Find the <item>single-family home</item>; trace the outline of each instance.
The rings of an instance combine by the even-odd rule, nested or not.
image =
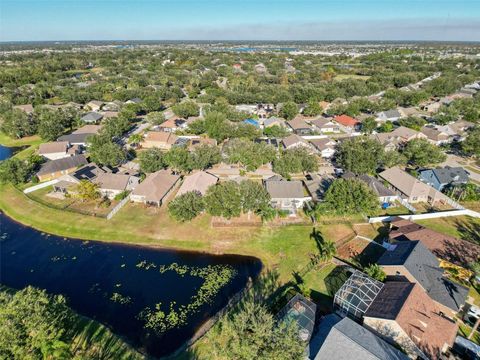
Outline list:
[[[134,202],[140,202],[149,205],[161,206],[167,199],[174,189],[176,184],[179,182],[181,176],[172,174],[170,171],[164,170],[160,170],[147,176],[143,182],[142,182],[134,189],[130,195],[130,200]]]
[[[105,103],[102,108],[103,111],[116,112],[120,111],[122,104],[122,102],[117,100],[114,101]]]
[[[326,101],[320,101],[319,104],[321,108],[324,113],[331,107],[331,103]]]
[[[397,194],[411,203],[416,203],[423,202],[433,204],[438,201],[445,202],[450,199],[439,191],[410,175],[397,167],[393,167],[380,173],[379,176],[390,184],[390,188],[394,190]]]
[[[466,135],[468,130],[474,127],[474,123],[464,120],[459,120],[455,122],[447,125],[450,128],[454,134],[454,139],[459,141],[464,139]]]
[[[383,111],[376,114],[376,121],[379,122],[384,122],[388,121],[392,122],[397,121],[402,117],[402,114],[396,109],[390,109],[392,110]]]
[[[421,138],[426,139],[427,137],[426,135],[418,131],[402,126],[400,126],[391,132],[387,133],[381,133],[373,134],[371,137],[383,145],[386,151],[395,150],[402,146],[406,143],[412,140]]]
[[[271,205],[275,208],[289,211],[294,214],[297,209],[302,209],[305,202],[312,200],[311,196],[306,195],[303,185],[301,181],[266,180],[265,183],[265,187],[271,198]]]
[[[214,139],[206,137],[192,137],[190,139],[188,147],[189,151],[193,151],[197,146],[204,145],[215,146],[217,145],[217,141]]]
[[[292,134],[282,139],[282,143],[284,148],[287,149],[291,149],[297,147],[304,147],[311,151],[312,149],[308,141],[299,136],[295,134]]]
[[[311,340],[307,348],[307,358],[310,360],[324,360],[328,359],[343,360],[408,360],[409,357],[361,325],[347,317],[342,318],[336,314],[330,314],[322,318],[317,331]]]
[[[424,227],[420,225],[399,217],[394,217],[390,223],[389,242],[393,244],[400,241],[421,241],[425,247],[429,249],[435,256],[443,260],[462,267],[468,267],[468,264],[478,261],[480,258],[480,246],[471,242],[446,235]]]
[[[287,120],[287,125],[291,128],[294,133],[298,135],[308,135],[312,133],[312,127],[300,116],[298,116],[292,120],[288,121]]]
[[[329,138],[323,138],[319,139],[313,139],[309,140],[313,147],[318,151],[322,158],[331,158],[335,152],[336,141]]]
[[[167,120],[158,126],[159,131],[170,132],[174,132],[178,130],[185,129],[187,126],[187,122],[185,119],[181,118],[175,116]]]
[[[89,112],[87,113],[81,117],[81,120],[86,123],[94,123],[92,124],[99,122],[103,117],[104,116],[100,113],[96,112]]]
[[[285,120],[277,117],[269,117],[263,121],[263,127],[266,128],[273,127],[271,126],[285,127]]]
[[[426,360],[442,360],[442,354],[452,346],[458,330],[457,324],[443,315],[441,310],[422,288],[419,284],[406,281],[387,281],[369,306],[363,317],[363,326],[389,342],[401,347],[411,358],[420,358]]]
[[[67,157],[75,155],[78,153],[78,146],[72,149],[74,150],[69,152],[70,144],[66,141],[60,141],[56,142],[52,142],[40,144],[38,154],[50,160],[53,160]]]
[[[365,183],[368,187],[374,191],[378,198],[380,203],[392,203],[397,200],[399,200],[399,196],[392,190],[386,187],[382,182],[375,178],[366,174],[362,175],[356,175],[351,172],[345,172],[342,177],[345,179],[357,179]]]
[[[377,262],[382,268],[388,276],[402,277],[413,283],[418,283],[428,295],[436,304],[442,313],[452,319],[464,305],[468,295],[469,289],[461,285],[451,281],[444,276],[444,271],[440,266],[439,260],[436,257],[420,240],[414,241],[398,241],[388,248],[386,252],[381,256]]]
[[[102,101],[93,100],[89,102],[84,107],[93,112],[97,112],[97,111],[101,110],[101,109],[104,104],[104,102]]]
[[[339,133],[341,132],[340,127],[337,123],[334,122],[332,118],[328,118],[323,117],[312,120],[311,123],[313,126],[315,131],[317,131],[323,134],[328,133]]]
[[[207,172],[203,171],[199,171],[197,172],[187,176],[186,175],[182,184],[177,192],[176,197],[192,191],[197,192],[202,195],[204,195],[209,187],[216,184],[218,181],[218,177]]]
[[[313,202],[317,202],[321,201],[324,197],[325,193],[328,189],[332,183],[333,179],[330,177],[321,177],[316,174],[306,174],[306,178],[303,182],[308,192],[311,197]]]
[[[144,148],[159,148],[164,150],[168,150],[177,142],[178,138],[177,136],[170,132],[156,131],[148,131],[141,145]]]
[[[99,173],[97,177],[92,181],[97,184],[98,184],[98,188],[102,196],[107,198],[112,199],[119,194],[125,191],[130,191],[136,188],[139,183],[139,178],[135,176],[105,172]]]
[[[143,100],[137,97],[134,98],[130,99],[125,102],[127,104],[140,104],[142,101]]]
[[[423,126],[420,131],[426,136],[428,141],[435,145],[439,145],[444,144],[450,142],[450,136],[449,134],[431,126]]]
[[[441,191],[447,186],[451,185],[453,186],[468,183],[469,175],[467,171],[462,167],[451,167],[447,166],[443,168],[429,169],[420,171],[419,175],[419,179],[427,184],[440,191]]]
[[[360,130],[359,129],[361,124],[360,121],[354,118],[344,114],[345,115],[336,116],[334,117],[334,121],[338,124],[339,124],[340,128],[347,132],[351,132]]]
[[[119,112],[117,111],[102,111],[101,114],[102,115],[104,119],[117,118],[119,116]]]
[[[36,175],[40,181],[46,181],[56,179],[62,176],[73,172],[79,167],[88,163],[84,155],[74,155],[76,156],[71,156],[48,161],[42,165],[40,169]]]
[[[442,105],[443,104],[439,101],[435,101],[433,102],[429,102],[427,103],[422,106],[422,110],[426,111],[427,113],[432,114],[437,113]]]
[[[401,115],[401,117],[407,117],[411,116],[418,117],[425,117],[425,113],[424,113],[415,107],[400,107],[399,106],[398,111]]]

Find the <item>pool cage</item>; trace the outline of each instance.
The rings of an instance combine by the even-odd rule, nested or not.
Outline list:
[[[384,284],[368,276],[362,272],[356,270],[348,279],[336,293],[334,297],[334,310],[343,317],[347,316],[361,322],[363,316],[378,294],[381,290]]]
[[[305,297],[297,293],[279,312],[276,317],[280,321],[296,321],[299,329],[299,338],[303,341],[308,342],[312,335],[315,324],[316,312],[316,305]]]

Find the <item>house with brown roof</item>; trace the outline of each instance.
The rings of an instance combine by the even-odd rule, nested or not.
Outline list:
[[[297,147],[304,147],[309,150],[311,151],[312,149],[308,141],[304,139],[296,134],[292,134],[282,139],[282,144],[285,149],[291,149]]]
[[[437,257],[441,259],[460,266],[465,267],[474,262],[480,260],[480,246],[468,241],[449,236],[435,231],[405,219],[396,216],[390,223],[389,242],[394,243],[402,241],[419,241]]]
[[[287,124],[292,130],[295,134],[302,135],[308,135],[312,133],[312,129],[311,125],[308,124],[301,115],[299,115],[292,120],[286,122]]]
[[[207,172],[203,171],[199,171],[195,173],[187,176],[186,175],[182,184],[177,192],[176,197],[192,191],[196,192],[204,196],[209,187],[216,184],[218,181],[218,177]]]
[[[89,102],[84,106],[88,109],[95,112],[100,110],[104,104],[104,102],[102,101],[93,100]]]
[[[147,176],[145,180],[138,185],[132,192],[130,196],[131,201],[143,203],[149,205],[161,206],[166,201],[168,197],[174,190],[176,184],[180,181],[180,176],[178,175],[171,174],[171,172],[166,170],[160,170]]]
[[[167,120],[158,126],[159,131],[170,132],[175,132],[175,131],[187,128],[187,121],[184,119],[176,116]]]
[[[418,357],[427,360],[439,360],[444,352],[453,345],[458,329],[458,325],[442,315],[441,311],[434,301],[429,297],[419,284],[403,281],[387,281],[369,306],[363,317],[363,324],[366,328],[375,333],[386,341],[399,346],[412,358]]]
[[[216,139],[209,138],[207,137],[191,137],[188,145],[188,149],[189,151],[193,151],[197,146],[204,145],[215,146],[218,144],[217,143]]]
[[[57,142],[52,142],[40,144],[39,147],[38,154],[50,160],[53,160],[67,157],[75,155],[75,153],[71,154],[68,150],[69,150],[69,143],[66,141],[61,141]]]
[[[323,117],[310,121],[313,126],[315,131],[317,131],[323,134],[326,133],[341,133],[340,126],[336,123],[330,118],[326,118]]]
[[[412,140],[421,138],[425,139],[428,137],[422,133],[412,129],[406,127],[400,126],[391,132],[387,133],[379,133],[372,135],[372,138],[376,140],[385,147],[385,151],[395,150]]]
[[[309,140],[310,144],[318,151],[322,158],[331,158],[335,152],[336,141],[333,140],[328,138],[322,138],[320,139],[313,139]]]
[[[426,135],[428,141],[435,145],[439,145],[450,142],[450,138],[449,134],[438,129],[434,127],[429,126],[425,126],[420,129],[422,134]]]
[[[101,173],[92,181],[97,184],[98,184],[98,188],[102,196],[111,199],[115,198],[119,194],[125,191],[130,191],[136,188],[139,183],[139,177],[123,174],[117,174],[105,172],[106,173]]]
[[[397,167],[393,167],[380,173],[379,176],[390,184],[390,188],[396,192],[400,196],[411,203],[418,203],[423,202],[433,204],[437,202],[437,201],[446,202],[450,200],[446,195],[426,184]]]
[[[164,150],[168,150],[178,141],[178,137],[172,133],[168,132],[158,131],[148,131],[143,141],[141,146],[144,148],[159,148]]]
[[[33,114],[34,110],[33,105],[31,104],[27,104],[23,105],[19,105],[13,106],[13,109],[16,109],[24,112],[28,114],[29,115]]]

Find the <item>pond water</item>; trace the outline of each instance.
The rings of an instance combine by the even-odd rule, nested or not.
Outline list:
[[[231,296],[244,288],[249,278],[257,277],[261,269],[261,262],[254,258],[239,256],[218,256],[199,253],[152,249],[144,247],[64,238],[45,234],[16,222],[0,213],[0,283],[13,288],[21,289],[29,285],[45,289],[51,294],[62,294],[67,297],[69,305],[79,313],[99,321],[108,326],[116,333],[125,337],[133,346],[152,356],[159,357],[173,352],[194,335],[199,327],[225,305]],[[171,303],[177,315],[185,315],[187,321],[183,324],[161,330],[157,328],[145,330],[146,317],[138,314],[154,313],[158,302],[167,314]],[[225,283],[216,290],[215,285],[226,278]],[[220,273],[229,276],[215,277]]]
[[[6,147],[0,144],[0,161],[9,158],[13,153],[13,149],[8,147]]]

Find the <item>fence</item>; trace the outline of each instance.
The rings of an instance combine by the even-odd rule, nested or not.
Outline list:
[[[130,194],[129,194],[114,207],[106,216],[107,220],[110,220],[125,204],[130,201]]]
[[[402,199],[399,195],[398,200],[399,202],[410,211],[414,214],[417,212],[416,208],[412,206],[409,202],[404,199]]]
[[[460,216],[465,215],[480,218],[480,213],[472,210],[466,209],[461,210],[454,210],[439,212],[423,214],[411,215],[410,214],[406,215],[396,215],[399,217],[410,221],[437,218],[456,216]],[[369,219],[369,223],[388,222],[392,220],[395,216],[383,216],[381,217],[373,217]]]

